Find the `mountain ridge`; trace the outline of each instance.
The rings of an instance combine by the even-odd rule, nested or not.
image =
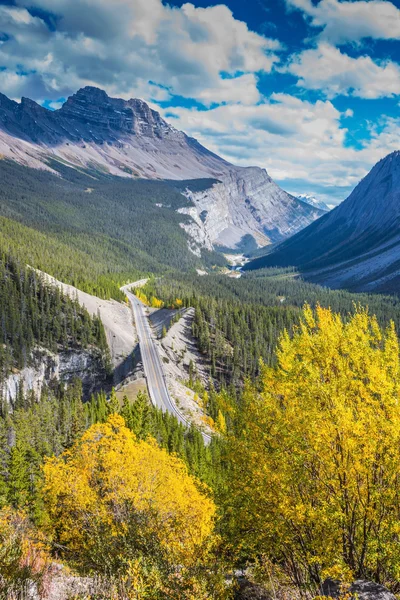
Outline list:
[[[399,288],[400,279],[400,151],[394,151],[379,161],[359,183],[350,195],[343,203],[291,238],[274,247],[270,252],[245,266],[250,269],[274,266],[298,266],[309,280],[333,287],[344,287],[357,291],[392,291]]]
[[[197,235],[209,245],[237,246],[246,235],[252,235],[258,246],[283,239],[304,227],[323,214],[318,208],[308,207],[283,190],[273,181],[265,170],[258,167],[236,167],[207,149],[196,140],[171,126],[142,100],[110,98],[102,89],[87,86],[66,100],[61,108],[51,111],[26,98],[17,103],[0,94],[0,155],[31,167],[52,170],[51,161],[55,160],[74,168],[89,168],[113,175],[149,179],[187,180],[205,178],[218,180],[207,193],[187,191],[196,212],[192,215],[195,224],[190,235]]]

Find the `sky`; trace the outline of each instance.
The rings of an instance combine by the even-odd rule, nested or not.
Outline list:
[[[124,98],[139,97],[145,100],[174,126],[195,137],[208,148],[237,165],[256,165],[266,168],[271,177],[290,193],[309,193],[333,205],[343,200],[377,161],[400,146],[400,0],[222,0],[164,1],[160,0],[0,0],[0,92],[18,101],[25,95],[51,109],[57,109],[67,97],[85,85],[100,86],[111,95]]]

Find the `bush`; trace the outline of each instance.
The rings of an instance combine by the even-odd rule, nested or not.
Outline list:
[[[282,565],[296,583],[302,585],[319,585],[326,575],[349,580],[353,578],[372,579],[389,585],[400,578],[400,471],[400,380],[398,339],[393,324],[384,333],[367,311],[359,309],[345,320],[327,309],[318,308],[315,314],[306,306],[301,324],[291,337],[286,333],[281,337],[276,368],[263,368],[260,389],[247,387],[238,439],[229,440],[232,474],[230,495],[226,508],[230,517],[229,532],[245,558],[264,555],[274,563]]]
[[[128,598],[150,598],[155,599],[168,597],[191,598],[223,598],[224,585],[217,594],[215,586],[220,586],[219,571],[213,567],[213,555],[215,506],[206,489],[189,475],[183,462],[158,447],[155,441],[137,441],[120,416],[112,414],[106,423],[93,425],[72,448],[59,457],[48,459],[44,467],[44,498],[50,521],[50,532],[58,545],[65,549],[62,556],[82,574],[107,574],[118,581],[118,587],[125,586],[129,593]]]
[[[7,506],[0,511],[0,598],[10,600],[21,597],[21,593],[36,585],[41,597],[44,595],[49,585],[52,574],[52,568],[48,550],[48,545],[43,537],[33,527],[23,512],[17,512]]]

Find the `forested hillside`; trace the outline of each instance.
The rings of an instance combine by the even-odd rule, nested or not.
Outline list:
[[[70,180],[43,173],[43,194],[38,187],[29,195],[29,170],[1,205],[3,230],[0,237],[1,378],[30,364],[35,347],[56,351],[91,348],[101,356],[106,370],[108,355],[103,326],[98,318],[91,318],[79,304],[43,282],[30,263],[98,295],[119,297],[118,284],[151,271],[149,282],[137,292],[144,301],[157,308],[195,307],[192,334],[203,356],[208,377],[199,378],[196,364],[189,364],[187,386],[195,391],[195,398],[216,434],[207,448],[197,428],[185,429],[175,418],[152,407],[142,392],[133,402],[101,391],[83,402],[82,383],[78,379],[66,386],[56,380],[43,388],[40,397],[20,389],[13,407],[3,401],[0,406],[0,551],[7,557],[0,566],[0,591],[21,588],[27,580],[35,581],[43,597],[56,560],[99,586],[86,598],[129,598],[127,590],[134,588],[137,600],[174,598],[216,600],[232,599],[235,589],[226,583],[237,568],[247,567],[248,577],[266,589],[278,589],[282,598],[314,598],[326,574],[334,573],[342,580],[364,577],[382,581],[396,590],[395,546],[388,531],[397,525],[390,516],[398,510],[397,485],[391,486],[396,474],[397,451],[386,461],[388,442],[398,436],[398,344],[395,328],[400,329],[400,300],[396,297],[334,291],[302,281],[293,269],[266,269],[234,279],[214,273],[199,277],[193,268],[205,264],[189,252],[176,208],[187,201],[169,182],[119,181],[106,177],[86,188],[88,174],[74,173]],[[342,449],[352,453],[352,465],[340,463]],[[379,471],[382,475],[369,494],[370,475]],[[337,475],[337,463],[349,482],[344,487]],[[219,255],[207,254],[203,259],[223,263]],[[366,534],[358,524],[364,520],[374,533]],[[369,550],[369,541],[376,547],[385,543],[385,552]],[[348,520],[346,510],[356,514],[357,521]],[[306,548],[297,533],[308,537]],[[319,485],[326,472],[330,482]],[[298,440],[307,439],[307,452]],[[310,459],[315,476],[308,475]],[[8,552],[11,543],[20,554]],[[135,218],[138,231],[129,228]],[[106,206],[115,210],[115,220]]]
[[[160,273],[170,268],[185,270],[226,263],[221,255],[202,250],[202,259],[189,252],[186,234],[179,224],[191,221],[188,216],[175,211],[191,204],[180,192],[185,189],[185,183],[138,180],[111,176],[95,171],[82,172],[55,162],[51,164],[59,172],[60,176],[44,171],[33,170],[10,161],[0,160],[0,251],[14,254],[21,261],[49,273],[64,282],[100,296],[122,298],[119,286],[149,272]],[[211,185],[209,179],[193,183],[195,190]]]
[[[132,404],[125,398],[121,407],[112,393],[108,401],[104,393],[97,393],[87,403],[83,402],[81,381],[77,380],[66,388],[61,384],[56,384],[51,388],[44,388],[39,399],[32,392],[20,393],[12,413],[6,405],[0,406],[0,508],[7,504],[17,508],[27,508],[33,518],[39,519],[42,474],[41,467],[45,456],[57,456],[72,445],[92,423],[105,422],[112,413],[120,413],[131,431],[140,439],[154,438],[165,449],[180,456],[193,474],[209,484],[215,484],[220,476],[216,467],[219,462],[220,451],[217,440],[209,447],[205,447],[200,433],[194,428],[187,430],[173,416],[161,412],[151,406],[146,395],[140,394],[137,401]]]
[[[99,318],[90,316],[86,310],[76,301],[63,295],[58,288],[49,287],[33,269],[27,268],[6,254],[1,254],[0,259],[0,306],[1,328],[0,363],[0,385],[12,369],[19,370],[31,364],[33,359],[32,352],[36,348],[46,349],[56,353],[61,350],[93,348],[102,358],[105,369],[108,364],[108,349],[104,329]]]
[[[185,306],[193,306],[196,310],[193,331],[201,350],[209,358],[210,376],[225,386],[230,385],[231,394],[236,394],[241,387],[244,376],[254,378],[258,375],[260,358],[268,365],[274,364],[277,340],[284,329],[291,331],[294,324],[298,324],[302,308],[306,302],[313,307],[319,305],[331,308],[344,316],[353,311],[356,304],[368,307],[371,313],[376,315],[379,323],[386,327],[392,319],[400,329],[400,300],[395,296],[387,296],[363,294],[353,294],[341,290],[335,291],[294,278],[295,273],[289,270],[266,269],[253,274],[247,274],[238,279],[233,279],[220,275],[210,275],[202,277],[174,273],[160,278],[152,278],[140,292],[152,300],[153,296],[163,301],[166,306],[172,306],[178,297]]]

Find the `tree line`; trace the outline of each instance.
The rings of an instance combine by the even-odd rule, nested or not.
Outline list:
[[[37,272],[20,264],[17,260],[6,254],[0,254],[0,314],[1,322],[0,331],[1,335],[0,346],[0,385],[12,369],[20,370],[34,362],[33,350],[46,349],[55,353],[61,350],[91,348],[102,357],[104,368],[109,369],[109,353],[104,329],[100,318],[91,316],[77,301],[63,294],[61,290],[46,283]]]

